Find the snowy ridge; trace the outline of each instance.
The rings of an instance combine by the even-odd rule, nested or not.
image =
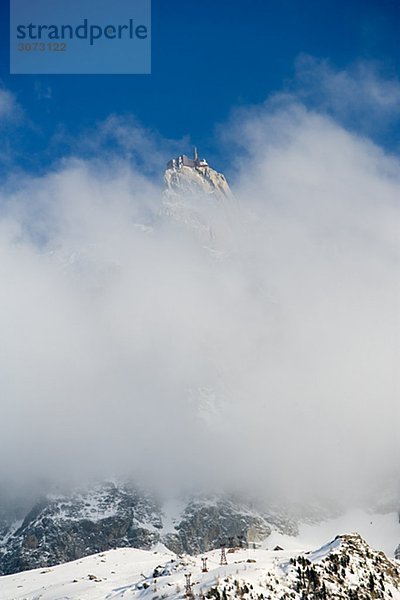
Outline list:
[[[332,541],[318,549],[309,553],[307,558],[313,563],[317,562],[327,557],[332,551],[340,548],[342,540],[339,536]]]
[[[239,597],[245,600],[328,600],[332,599],[349,600],[400,600],[400,571],[398,565],[391,561],[382,553],[372,550],[360,536],[354,534],[339,536],[316,551],[298,554],[286,551],[248,550],[233,548],[226,551],[227,565],[220,565],[221,554],[219,550],[196,556],[177,556],[160,546],[155,550],[117,549],[48,569],[40,569],[0,578],[0,600],[157,600],[177,600],[185,597],[186,575],[190,574],[191,597],[196,598],[234,599]],[[206,558],[208,571],[202,572],[202,558]]]

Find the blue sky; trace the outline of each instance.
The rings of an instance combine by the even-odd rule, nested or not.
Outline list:
[[[8,24],[8,1],[2,0],[1,39],[1,82],[3,87],[11,92],[24,112],[24,124],[13,128],[10,140],[22,167],[33,170],[39,169],[71,151],[72,140],[113,114],[127,118],[131,116],[144,127],[158,132],[162,138],[184,139],[182,151],[188,151],[192,141],[219,167],[224,168],[224,157],[214,141],[217,124],[224,123],[235,108],[260,103],[275,92],[299,90],[296,62],[301,54],[329,62],[332,72],[351,69],[358,63],[367,61],[382,77],[397,81],[400,62],[400,4],[395,0],[206,0],[200,2],[153,0],[152,74],[148,76],[128,75],[59,75],[49,76],[9,75]],[[395,119],[388,125],[378,126],[367,132],[389,149],[397,148],[398,127]],[[354,112],[347,115],[346,126],[363,132],[368,116],[360,118]],[[303,99],[309,104],[321,102],[318,94],[307,93]]]

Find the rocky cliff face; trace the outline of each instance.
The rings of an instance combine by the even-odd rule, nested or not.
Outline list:
[[[209,166],[195,167],[180,165],[175,162],[174,166],[167,168],[164,174],[164,188],[161,214],[172,219],[178,224],[184,226],[186,231],[193,231],[199,240],[203,243],[214,247],[232,241],[232,214],[237,208],[231,191],[224,175],[216,171]]]
[[[38,501],[17,525],[11,524],[3,530],[3,537],[0,543],[0,575],[34,568],[50,566],[118,547],[128,547],[150,549],[159,542],[175,552],[193,554],[220,547],[224,543],[245,543],[266,538],[273,530],[290,534],[297,534],[296,525],[288,519],[281,518],[252,509],[243,502],[226,498],[197,498],[177,503],[173,510],[161,504],[156,498],[137,489],[129,484],[120,485],[106,484],[84,492],[66,496],[47,496]]]
[[[191,167],[182,165],[181,167],[176,166],[167,168],[164,174],[164,181],[166,196],[171,199],[175,196],[197,197],[201,195],[211,195],[215,201],[222,201],[225,199],[230,199],[232,196],[229,186],[224,175],[207,166],[203,167]]]
[[[19,527],[4,539],[3,548],[0,547],[0,572],[9,573],[37,567],[52,565],[81,557],[91,553],[119,546],[130,546],[148,549],[159,539],[158,530],[162,527],[159,507],[153,499],[137,491],[131,486],[118,487],[112,484],[107,484],[84,493],[74,494],[68,497],[44,497],[35,504],[25,517]]]

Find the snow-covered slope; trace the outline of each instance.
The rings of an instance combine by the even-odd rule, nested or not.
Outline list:
[[[113,597],[124,597],[124,589],[130,588],[133,583],[142,579],[142,574],[151,574],[159,562],[165,563],[175,557],[166,550],[161,553],[128,548],[114,550],[90,556],[83,559],[50,568],[27,571],[16,575],[4,576],[0,578],[0,600],[7,600],[34,600],[77,599],[94,599],[107,598],[109,594],[114,593]]]
[[[220,565],[220,551],[216,550],[203,555],[177,557],[161,546],[153,551],[126,549],[113,550],[49,569],[31,571],[0,578],[0,600],[151,600],[175,600],[185,597],[186,575],[191,574],[190,580],[193,597],[200,598],[232,599],[239,597],[250,600],[318,599],[371,600],[375,598],[400,600],[400,571],[398,565],[372,549],[357,535],[343,535],[311,553],[300,553],[284,551],[248,550],[232,549],[227,551],[227,565]],[[208,572],[202,572],[202,557],[207,558]]]
[[[266,547],[270,548],[279,545],[287,549],[303,548],[308,549],[323,544],[325,540],[334,537],[338,531],[357,531],[372,547],[384,552],[389,558],[394,558],[396,547],[400,538],[400,527],[399,518],[397,512],[380,513],[358,509],[351,509],[336,517],[324,519],[314,523],[301,521],[298,524],[298,534],[294,536],[288,536],[277,531],[273,531],[265,541]]]

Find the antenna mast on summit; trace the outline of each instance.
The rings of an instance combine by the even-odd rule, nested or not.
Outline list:
[[[197,162],[198,160],[198,154],[197,147],[194,147],[194,161]]]

